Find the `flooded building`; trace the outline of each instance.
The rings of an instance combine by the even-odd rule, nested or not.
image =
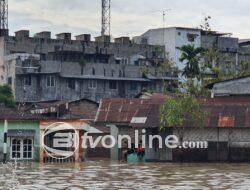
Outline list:
[[[105,99],[101,102],[96,120],[96,122],[105,124],[105,125],[116,129],[116,134],[124,134],[123,130],[128,134],[133,133],[136,129],[140,130],[145,129],[147,137],[145,153],[145,157],[146,161],[162,161],[185,162],[203,161],[207,162],[218,161],[249,161],[250,143],[250,114],[249,110],[250,106],[250,99],[248,98],[227,97],[210,99],[204,99],[200,100],[202,107],[207,112],[204,127],[198,126],[173,127],[162,130],[160,128],[160,107],[169,98],[158,93],[150,98],[144,99]],[[160,148],[158,147],[159,143],[157,140],[153,142],[153,148],[149,148],[149,135],[160,135],[164,139],[170,135],[174,135],[178,138],[180,143],[185,142],[208,142],[208,148],[186,148],[188,149],[179,148],[171,149],[166,147]],[[116,149],[116,154],[119,154],[119,149]]]
[[[32,161],[37,162],[39,161],[40,145],[40,121],[41,117],[39,116],[29,114],[18,111],[12,108],[1,107],[0,110],[0,161],[3,161],[3,156],[4,134],[4,126],[6,123],[7,131],[7,161],[15,161],[13,160],[22,161]]]
[[[18,102],[33,102],[63,100],[72,101],[85,98],[94,101],[98,101],[103,98],[120,97],[133,97],[144,89],[151,90],[157,92],[163,92],[163,81],[171,81],[175,79],[170,71],[162,71],[158,63],[164,63],[164,55],[158,55],[156,51],[156,46],[143,44],[133,44],[128,37],[117,38],[112,42],[101,38],[91,41],[91,36],[87,34],[77,36],[73,41],[70,33],[65,33],[57,34],[55,39],[51,39],[51,33],[46,31],[37,34],[31,38],[28,30],[16,31],[15,36],[4,36],[0,38],[0,84],[8,84],[12,87],[15,97]]]

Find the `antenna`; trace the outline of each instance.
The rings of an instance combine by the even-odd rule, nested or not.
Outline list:
[[[157,10],[152,12],[161,12],[163,17],[163,44],[165,44],[165,33],[166,21],[165,16],[166,18],[166,13],[172,10],[173,9],[167,9],[163,10]]]
[[[8,35],[8,0],[0,0],[0,36],[3,36]]]
[[[111,15],[111,0],[102,0],[102,22],[101,35],[103,36],[107,35],[110,36],[110,31]]]

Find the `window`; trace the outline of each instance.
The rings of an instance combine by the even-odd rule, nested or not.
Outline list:
[[[68,79],[68,88],[73,89],[77,88],[76,87],[76,81],[73,79]]]
[[[192,34],[188,33],[187,36],[188,41],[190,42],[194,42],[197,35],[196,34]]]
[[[123,75],[123,73],[120,69],[119,73],[119,77],[122,77]]]
[[[92,75],[95,75],[95,70],[96,69],[92,68]]]
[[[10,150],[11,155],[11,159],[33,159],[33,140],[31,139],[27,139],[13,138],[15,139],[11,139],[11,152]]]
[[[12,85],[12,77],[8,77],[7,80],[8,85]]]
[[[97,81],[95,80],[89,80],[89,88],[92,89],[96,89],[97,87]]]
[[[137,90],[137,83],[135,82],[131,82],[130,86],[130,90],[135,91]]]
[[[112,77],[114,77],[115,73],[114,69],[113,71],[112,69]]]
[[[110,81],[109,84],[109,88],[113,90],[116,90],[117,88],[117,82],[115,81]]]
[[[47,87],[54,87],[55,85],[55,76],[47,76]]]
[[[29,75],[27,76],[25,76],[24,81],[25,86],[31,86],[32,82],[31,76]]]
[[[106,75],[106,69],[104,67],[103,71],[105,77]]]

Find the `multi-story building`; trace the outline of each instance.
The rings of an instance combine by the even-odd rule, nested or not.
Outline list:
[[[4,36],[0,38],[0,84],[11,84],[15,97],[18,102],[31,102],[61,100],[75,100],[85,98],[97,101],[103,98],[112,97],[133,97],[145,89],[157,92],[163,92],[164,81],[173,81],[172,73],[160,70],[159,62],[164,63],[164,56],[160,56],[156,54],[156,47],[152,45],[132,43],[128,37],[116,38],[114,42],[110,42],[109,37],[97,37],[95,41],[91,41],[91,36],[87,34],[76,36],[76,40],[71,40],[71,33],[64,33],[58,34],[56,39],[51,39],[51,32],[42,32],[37,34],[33,37],[29,37],[29,31],[23,30],[15,33],[15,36]]]
[[[180,59],[182,52],[176,47],[181,47],[184,45],[190,44],[194,44],[196,48],[201,46],[201,30],[197,29],[180,27],[172,27],[170,28],[166,28],[152,29],[139,36],[133,38],[133,41],[138,44],[143,44],[158,45],[165,46],[165,50],[168,57],[170,59],[175,63],[179,70],[183,70],[185,66],[179,59]]]
[[[220,67],[222,71],[226,71],[228,64],[236,65],[240,63],[240,60],[244,59],[241,52],[245,50],[239,49],[239,38],[230,37],[230,34],[226,33],[220,33],[211,31],[211,32],[204,31],[200,29],[195,28],[173,27],[170,28],[166,28],[152,29],[139,36],[133,38],[133,41],[138,44],[162,45],[165,46],[165,50],[167,55],[175,62],[179,70],[182,71],[185,66],[179,59],[180,59],[182,52],[177,48],[185,45],[192,44],[196,47],[201,47],[205,49],[214,48],[218,50],[219,62],[218,60],[219,65],[215,65]]]

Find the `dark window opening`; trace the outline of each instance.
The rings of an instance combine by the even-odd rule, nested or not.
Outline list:
[[[55,85],[55,76],[47,76],[47,87],[54,87]]]
[[[104,76],[106,76],[106,69],[104,67],[103,72],[104,72]]]
[[[97,87],[97,81],[95,80],[89,80],[89,88],[92,89],[96,89]]]
[[[120,69],[119,73],[119,77],[123,77],[123,73]]]
[[[26,86],[31,86],[32,82],[31,76],[29,75],[30,76],[26,76],[24,80],[25,87]]]
[[[12,85],[12,77],[8,77],[7,81],[8,85]]]
[[[187,34],[188,41],[190,42],[194,42],[196,37],[196,34]]]
[[[137,83],[135,82],[131,82],[130,86],[130,90],[135,91],[137,90]]]
[[[76,81],[73,79],[68,79],[68,83],[67,81],[68,85],[68,88],[73,89],[77,88],[76,87]]]
[[[110,81],[109,84],[109,88],[113,90],[116,90],[117,88],[117,82],[115,81]]]
[[[96,69],[92,68],[92,75],[95,75],[95,70]]]

